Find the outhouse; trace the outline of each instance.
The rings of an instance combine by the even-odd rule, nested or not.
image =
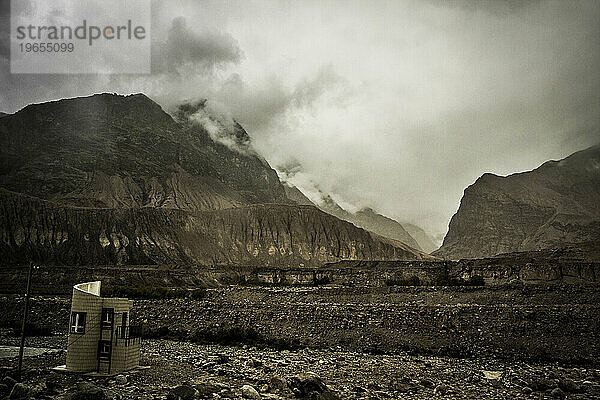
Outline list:
[[[139,366],[141,337],[141,326],[130,325],[130,312],[134,301],[124,298],[100,297],[101,281],[95,281],[74,285],[73,291],[68,333],[66,370],[73,372],[94,372],[106,374],[113,374],[133,369]]]

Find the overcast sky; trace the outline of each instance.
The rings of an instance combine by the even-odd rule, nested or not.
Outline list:
[[[208,98],[212,107],[235,118],[246,128],[259,152],[286,177],[307,191],[323,190],[348,207],[369,206],[390,217],[415,223],[441,239],[466,187],[484,172],[506,174],[535,168],[545,160],[561,158],[600,141],[600,2],[596,1],[393,1],[389,2],[295,1],[241,1],[172,1],[155,3],[153,14],[153,74],[144,76],[102,75],[10,75],[6,43],[8,19],[5,6],[0,22],[4,34],[0,53],[0,111],[13,112],[30,103],[103,91],[146,93],[168,110],[181,101]]]

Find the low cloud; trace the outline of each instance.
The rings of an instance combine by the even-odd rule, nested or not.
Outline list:
[[[216,68],[223,68],[230,64],[238,64],[243,57],[243,53],[234,38],[227,33],[205,29],[200,32],[196,32],[189,27],[184,17],[177,17],[172,20],[165,43],[155,43],[153,54],[153,73],[196,73],[200,68],[201,72],[211,71]]]

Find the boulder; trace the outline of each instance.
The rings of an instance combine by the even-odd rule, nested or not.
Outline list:
[[[559,388],[565,392],[576,393],[581,391],[581,386],[576,383],[571,379],[565,378],[566,379],[561,379],[559,382]]]
[[[288,382],[283,378],[279,376],[272,376],[269,382],[269,385],[270,391],[275,392],[283,392],[288,390]]]
[[[91,383],[87,382],[83,382],[78,385],[74,394],[71,400],[104,400],[108,399],[107,395],[102,389]]]
[[[198,391],[193,387],[189,385],[185,384],[171,389],[167,395],[167,400],[195,400],[198,396]]]
[[[288,378],[288,383],[289,387],[292,391],[297,397],[305,397],[312,396],[314,393],[319,394],[324,393],[330,391],[327,386],[320,377],[313,373],[301,373],[295,375]]]
[[[10,399],[25,399],[29,398],[30,394],[30,388],[26,385],[22,383],[16,383],[12,388],[12,389],[9,396]]]
[[[243,385],[241,389],[243,398],[254,400],[260,400],[261,396],[255,388],[249,385]]]

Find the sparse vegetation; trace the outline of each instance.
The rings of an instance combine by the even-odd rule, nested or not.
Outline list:
[[[206,293],[204,289],[194,289],[190,290],[182,288],[156,287],[152,286],[109,286],[102,289],[102,296],[107,297],[125,297],[135,299],[156,299],[179,298],[188,298],[199,299],[204,298]]]
[[[25,336],[31,337],[36,336],[52,336],[52,327],[31,322],[27,322],[25,326]],[[20,336],[22,328],[21,321],[8,321],[3,324],[2,323],[3,327],[7,327],[11,329],[12,336]]]
[[[237,325],[226,325],[213,325],[199,328],[191,332],[177,329],[173,329],[167,326],[162,326],[156,329],[150,330],[146,329],[143,333],[143,338],[148,339],[155,339],[186,340],[194,343],[203,344],[238,345],[249,345],[259,347],[267,347],[279,350],[291,350],[298,349],[303,347],[298,339],[283,337],[267,337],[261,334],[252,327]]]
[[[395,277],[389,278],[385,280],[385,284],[388,286],[421,286],[421,280],[416,276],[411,276],[409,277]]]

